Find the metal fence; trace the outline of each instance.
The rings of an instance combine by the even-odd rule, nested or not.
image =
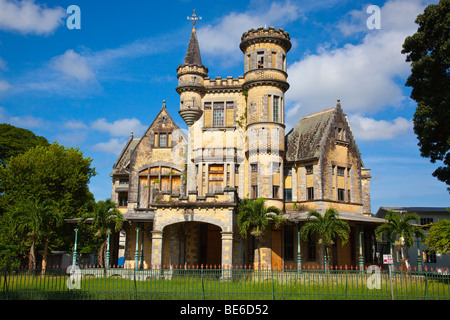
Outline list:
[[[406,272],[394,271],[390,273],[385,270],[308,270],[282,270],[242,268],[216,269],[169,268],[161,269],[131,269],[113,268],[107,269],[85,268],[81,269],[77,267],[72,270],[65,270],[57,268],[42,270],[30,270],[26,269],[1,271],[0,288],[0,299],[7,300],[157,300],[275,300],[321,299],[334,300],[385,300],[389,299],[402,300],[450,299],[450,274],[446,272]]]

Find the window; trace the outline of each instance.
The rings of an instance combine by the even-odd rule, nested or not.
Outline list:
[[[344,201],[345,199],[345,190],[343,189],[338,189],[338,201]]]
[[[284,230],[284,259],[287,260],[294,260],[294,233],[293,226],[285,226],[283,232]]]
[[[306,174],[313,174],[313,167],[314,166],[310,165],[305,167],[306,171]]]
[[[436,254],[433,252],[426,250],[423,252],[425,253],[425,257],[424,262],[427,263],[436,263]]]
[[[128,193],[119,193],[118,196],[118,205],[121,207],[126,207],[127,205],[128,197]]]
[[[337,175],[344,176],[345,168],[343,167],[339,167],[338,165],[337,170]]]
[[[292,201],[292,189],[290,188],[285,188],[284,191],[284,200],[287,201]]]
[[[264,68],[264,53],[262,50],[261,52],[257,52],[257,64],[258,68]]]
[[[420,224],[423,226],[425,226],[429,224],[433,223],[433,218],[420,218]],[[426,226],[428,227],[424,227],[427,229],[431,226]]]
[[[163,133],[159,134],[159,147],[167,147],[167,135],[166,133]]]
[[[276,96],[274,96],[273,99],[273,120],[274,122],[278,122],[279,120],[279,105],[280,97]]]
[[[273,161],[272,166],[273,173],[279,173],[280,171],[280,163],[278,162],[274,162]]]
[[[213,109],[213,126],[216,127],[223,127],[224,125],[224,102],[214,102]]]
[[[251,163],[251,172],[253,173],[258,172],[258,164],[253,163],[252,165]]]
[[[307,190],[307,200],[314,200],[314,188],[312,187],[308,187]]]
[[[278,196],[279,190],[279,186],[273,186],[273,198],[279,198],[279,194]]]
[[[340,127],[335,127],[335,138],[336,140],[347,141],[346,138],[346,134],[345,129],[344,129]]]

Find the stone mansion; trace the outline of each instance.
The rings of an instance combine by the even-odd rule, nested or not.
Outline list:
[[[112,174],[112,198],[124,215],[124,253],[125,267],[157,268],[172,265],[202,265],[227,267],[238,265],[256,265],[259,261],[256,241],[253,237],[241,238],[236,222],[240,199],[264,197],[268,206],[275,206],[282,210],[285,220],[282,226],[268,231],[261,246],[261,264],[275,269],[296,267],[300,260],[303,265],[317,265],[321,263],[322,255],[316,242],[300,240],[297,234],[309,211],[316,210],[323,213],[327,208],[336,208],[351,227],[350,239],[344,247],[337,243],[331,249],[329,260],[332,265],[357,265],[362,257],[366,263],[373,263],[373,230],[382,219],[371,217],[370,196],[370,170],[365,168],[345,114],[339,102],[333,107],[314,114],[302,116],[290,132],[285,133],[285,95],[289,88],[287,80],[287,54],[291,47],[290,34],[282,29],[266,28],[250,29],[242,35],[240,45],[245,65],[243,76],[211,79],[208,75],[208,68],[202,64],[199,44],[194,23],[184,62],[176,68],[178,83],[175,89],[180,95],[179,114],[189,127],[187,134],[176,125],[163,102],[161,109],[142,137],[131,136],[114,164]]]

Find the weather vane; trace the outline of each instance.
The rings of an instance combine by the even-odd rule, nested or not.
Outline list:
[[[197,17],[195,13],[195,9],[193,9],[193,13],[192,17],[187,16],[189,17],[187,17],[188,20],[192,20],[193,23],[193,27],[195,27],[196,20],[200,20],[203,18],[201,17]]]

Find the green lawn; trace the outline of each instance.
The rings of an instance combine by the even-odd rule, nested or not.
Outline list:
[[[53,299],[124,300],[139,299],[214,300],[218,299],[233,300],[250,300],[331,299],[367,299],[372,300],[391,299],[391,288],[388,274],[384,273],[380,274],[380,282],[378,288],[370,289],[368,284],[369,274],[354,272],[330,272],[326,274],[322,272],[277,272],[269,270],[234,270],[230,271],[214,270],[181,270],[177,271],[145,270],[140,271],[128,270],[120,270],[121,275],[109,276],[101,268],[95,275],[84,275],[78,282],[78,290],[74,284],[69,290],[68,280],[70,275],[63,273],[55,273],[48,271],[43,276],[39,273],[17,272],[2,275],[0,281],[1,299],[23,299],[30,300]],[[450,277],[436,277],[432,274],[420,275],[410,275],[397,272],[393,277],[393,292],[395,300],[408,299],[450,299]]]

